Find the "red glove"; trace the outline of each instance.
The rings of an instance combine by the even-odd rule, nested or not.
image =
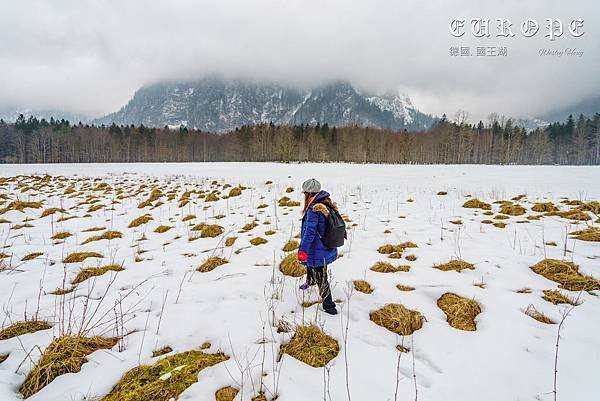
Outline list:
[[[305,251],[298,251],[297,257],[298,261],[302,263],[307,261],[308,255]]]

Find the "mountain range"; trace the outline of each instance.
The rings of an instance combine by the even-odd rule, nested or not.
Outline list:
[[[206,78],[192,82],[178,82],[160,83],[140,88],[126,105],[116,112],[92,121],[97,124],[132,124],[158,127],[182,125],[212,132],[226,132],[245,125],[271,122],[278,125],[283,125],[327,123],[331,126],[359,125],[380,128],[417,131],[429,128],[435,117],[421,112],[414,107],[407,95],[396,93],[387,93],[380,95],[364,93],[347,82],[335,82],[312,89],[302,89],[276,84],[237,80],[226,80],[215,78]]]

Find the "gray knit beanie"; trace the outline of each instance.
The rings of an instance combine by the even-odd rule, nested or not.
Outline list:
[[[321,189],[321,184],[316,179],[312,178],[307,180],[302,184],[302,190],[303,192],[314,193],[318,193]]]

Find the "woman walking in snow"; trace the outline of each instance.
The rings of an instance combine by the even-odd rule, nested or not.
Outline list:
[[[301,240],[298,252],[298,261],[307,267],[307,280],[299,287],[304,290],[317,283],[322,301],[323,310],[327,313],[333,315],[337,314],[336,304],[332,299],[330,286],[328,281],[327,266],[336,260],[338,253],[336,247],[328,247],[324,242],[330,213],[334,213],[339,217],[336,205],[331,201],[329,192],[321,190],[321,184],[314,177],[302,183],[302,190],[305,198],[301,230]]]

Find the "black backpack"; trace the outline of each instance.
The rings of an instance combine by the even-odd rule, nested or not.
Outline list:
[[[346,237],[346,226],[344,221],[342,217],[338,211],[326,205],[323,205],[327,207],[329,214],[327,218],[325,234],[321,238],[323,244],[329,248],[333,248],[340,247],[344,245],[344,241]]]

